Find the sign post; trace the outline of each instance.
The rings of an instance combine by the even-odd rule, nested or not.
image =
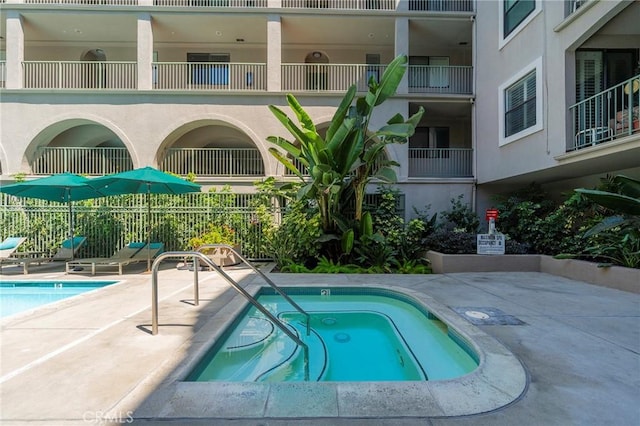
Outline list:
[[[496,255],[501,255],[505,254],[505,239],[503,234],[496,232],[495,223],[498,219],[499,213],[497,209],[493,208],[486,210],[485,218],[488,222],[488,234],[477,234],[477,254]]]

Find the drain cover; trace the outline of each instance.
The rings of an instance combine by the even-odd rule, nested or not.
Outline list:
[[[491,307],[456,307],[451,308],[474,325],[522,325],[526,323],[511,315],[505,313],[499,309]]]
[[[469,310],[464,312],[465,315],[472,318],[479,319],[487,319],[491,316],[483,312],[471,310]]]

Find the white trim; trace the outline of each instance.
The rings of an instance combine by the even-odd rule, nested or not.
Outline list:
[[[499,146],[505,145],[530,135],[543,129],[543,105],[544,101],[543,96],[543,83],[542,79],[543,73],[542,64],[542,57],[541,56],[522,69],[516,74],[499,86],[498,91],[498,124]],[[536,124],[506,138],[504,129],[505,123],[505,92],[508,88],[534,70],[536,73]]]
[[[504,0],[500,0],[498,3],[499,7],[498,13],[499,17],[499,26],[498,24],[499,35],[498,40],[499,44],[498,49],[500,50],[506,45],[530,23],[536,16],[542,12],[542,0],[535,0],[535,6],[533,11],[515,28],[511,32],[505,39],[504,34]]]

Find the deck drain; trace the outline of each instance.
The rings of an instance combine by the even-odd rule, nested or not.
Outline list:
[[[465,316],[472,317],[470,318],[485,320],[491,317],[487,314],[483,312],[473,310],[469,310],[464,312]]]
[[[491,307],[454,307],[453,310],[455,311],[474,325],[524,325],[525,323],[519,319],[511,315],[505,313],[499,309]]]

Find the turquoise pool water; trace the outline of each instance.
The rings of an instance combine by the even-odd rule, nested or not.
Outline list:
[[[284,288],[286,293],[310,315],[311,332],[307,336],[305,318],[280,296],[267,289],[262,290],[256,299],[291,329],[309,348],[309,380],[314,381],[405,381],[450,379],[472,372],[478,365],[478,358],[467,343],[445,324],[406,295],[383,289],[339,288],[296,288]],[[304,351],[251,304],[211,348],[186,378],[187,381],[241,381],[272,382],[304,380]]]
[[[113,284],[118,281],[2,281],[0,284],[0,317],[5,317],[51,303],[93,290]]]

